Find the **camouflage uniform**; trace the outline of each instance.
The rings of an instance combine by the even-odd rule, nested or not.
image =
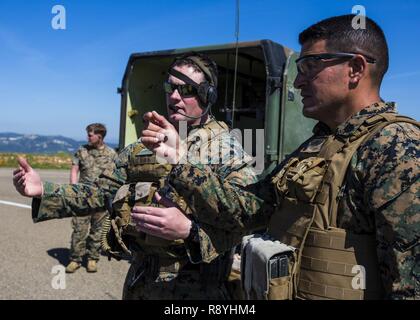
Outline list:
[[[162,268],[157,272],[147,267],[148,262],[142,259],[141,255],[136,255],[128,273],[124,289],[124,299],[225,299],[230,298],[222,281],[215,281],[211,274],[204,274],[200,269],[212,266],[217,268],[221,261],[218,257],[230,252],[233,246],[239,242],[243,234],[239,231],[226,231],[223,225],[209,225],[204,222],[199,224],[198,233],[198,242],[185,241],[183,246],[177,248],[177,256],[182,257],[178,263],[181,267],[179,273],[168,269],[166,273]],[[93,184],[84,184],[60,185],[44,181],[44,194],[42,198],[33,200],[32,209],[34,222],[42,221],[55,218],[62,218],[74,215],[83,215],[93,210],[104,208],[107,201],[111,201],[122,184],[126,184],[128,180],[128,167],[131,158],[136,155],[132,153],[139,141],[126,147],[119,155],[115,162],[116,168],[113,172],[109,171],[104,172]],[[189,147],[188,152],[188,160],[203,168],[207,168],[221,179],[235,185],[245,186],[256,181],[255,173],[248,163],[251,159],[246,156],[240,144],[224,128],[214,140],[218,141],[220,149],[229,150],[221,155],[209,152],[209,165],[200,164],[198,151],[201,145],[199,137],[202,125],[196,128],[191,128],[188,134]],[[174,198],[170,187],[158,191],[165,197]],[[211,117],[204,126],[215,121]],[[217,238],[218,245],[214,246],[213,241]],[[129,290],[130,285],[134,282],[135,286]],[[138,277],[141,281],[134,281]],[[244,156],[246,161],[241,161]]]
[[[411,124],[401,122],[388,125],[360,146],[354,155],[346,173],[345,186],[339,204],[337,227],[359,234],[375,234],[377,245],[377,254],[380,275],[387,299],[420,299],[419,239],[420,231],[420,167],[419,163],[420,149],[419,145],[420,135],[419,128]],[[329,135],[347,135],[353,132],[367,119],[376,114],[387,113],[396,113],[395,105],[391,103],[376,103],[362,110],[340,126],[333,132],[323,123],[318,123],[314,129],[314,135],[276,168],[269,176],[255,184],[242,188],[223,182],[205,168],[191,165],[179,165],[170,173],[169,180],[179,193],[188,201],[199,221],[230,226],[232,230],[263,228],[267,225],[277,203],[274,186],[272,180],[287,161],[295,154]],[[223,246],[217,243],[218,239],[214,239],[213,246]]]
[[[100,240],[102,225],[107,213],[106,211],[95,212],[88,216],[79,217],[75,216],[72,219],[72,225],[73,231],[71,239],[70,260],[82,263],[82,257],[86,254],[88,259],[98,261],[100,256]],[[79,180],[80,183],[92,183],[104,170],[114,169],[114,162],[116,158],[116,152],[111,148],[105,145],[100,149],[94,148],[88,145],[82,145],[74,155],[72,160],[72,164],[78,166],[80,171]]]

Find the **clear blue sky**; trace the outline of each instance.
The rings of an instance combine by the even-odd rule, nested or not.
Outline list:
[[[235,0],[157,0],[151,1],[117,0],[0,0],[0,132],[11,131],[20,133],[59,134],[78,139],[85,139],[84,127],[91,122],[103,122],[108,126],[110,142],[118,140],[120,99],[115,90],[120,85],[129,54],[138,52],[234,42],[235,23]],[[381,95],[386,100],[396,101],[400,112],[420,120],[420,103],[417,95],[420,91],[420,43],[418,34],[420,30],[420,2],[416,0],[385,1],[313,0],[290,1],[276,0],[240,0],[240,41],[270,39],[299,51],[297,39],[298,33],[311,24],[330,16],[350,13],[354,5],[360,4],[366,8],[366,14],[378,22],[386,34],[390,51],[390,67],[382,87]],[[55,4],[65,5],[67,16],[67,30],[54,30],[51,26],[52,15],[51,10]]]

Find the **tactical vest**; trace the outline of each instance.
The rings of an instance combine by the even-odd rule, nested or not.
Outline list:
[[[134,206],[151,206],[158,207],[159,205],[154,201],[154,193],[164,186],[164,182],[166,177],[173,167],[169,164],[159,164],[154,153],[149,150],[142,144],[137,144],[133,150],[127,169],[127,184],[123,185],[118,191],[113,202],[113,209],[115,216],[115,223],[125,238],[130,239],[130,247],[135,249],[138,247],[145,253],[152,253],[171,256],[177,256],[169,248],[178,243],[175,241],[170,241],[156,237],[137,231],[131,220],[131,211]],[[185,201],[179,197],[175,197],[175,201],[182,210],[186,211]]]
[[[360,145],[390,123],[399,122],[407,122],[419,125],[414,120],[390,113],[371,116],[349,137],[336,136],[332,135],[327,137],[319,149],[311,151],[310,147],[290,159],[278,174],[273,177],[272,182],[276,189],[277,205],[269,223],[267,232],[270,237],[290,246],[296,248],[290,260],[288,276],[271,279],[269,283],[268,299],[379,299],[383,297],[383,290],[379,273],[374,234],[360,235],[337,227],[337,208],[343,191],[346,172],[352,157]],[[359,278],[354,276],[363,276],[363,270],[366,277]]]
[[[168,190],[165,180],[172,169],[172,165],[158,163],[155,154],[146,148],[143,144],[139,143],[134,148],[131,154],[127,169],[127,183],[119,189],[113,201],[113,218],[105,222],[102,244],[103,250],[116,258],[120,258],[123,254],[131,256],[134,250],[137,254],[158,256],[161,262],[171,263],[187,257],[182,239],[172,241],[153,236],[137,231],[131,220],[131,211],[134,206],[159,206],[154,200],[154,193],[162,188]],[[189,134],[187,142],[189,156],[196,157],[201,148],[208,148],[203,143],[209,144],[219,135],[226,132],[228,128],[226,124],[211,120]],[[170,199],[186,214],[190,215],[191,211],[184,199],[177,194],[175,190],[170,189]],[[108,233],[110,229],[118,248],[111,248],[107,239],[110,235]],[[208,140],[201,141],[197,138],[202,134],[207,136]]]

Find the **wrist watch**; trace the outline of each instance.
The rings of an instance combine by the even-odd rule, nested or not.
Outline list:
[[[191,218],[191,225],[189,234],[187,238],[186,239],[187,241],[200,242],[199,237],[199,227],[197,223],[193,220]]]

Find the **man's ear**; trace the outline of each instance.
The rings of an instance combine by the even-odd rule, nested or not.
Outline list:
[[[367,64],[366,60],[362,55],[358,55],[349,61],[349,67],[350,67],[349,71],[350,83],[354,85],[356,85],[360,80],[368,75]]]

